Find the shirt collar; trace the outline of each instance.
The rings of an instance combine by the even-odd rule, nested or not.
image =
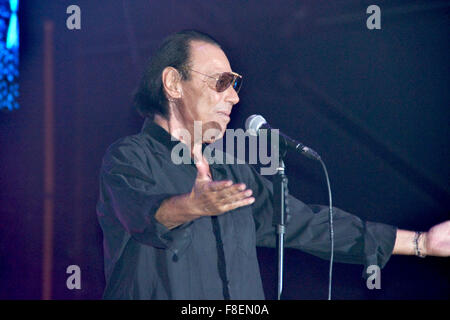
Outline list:
[[[150,118],[146,118],[143,125],[141,132],[144,133],[148,134],[159,142],[164,145],[170,150],[177,145],[182,142],[174,137],[168,132],[163,128],[157,124],[151,119]]]

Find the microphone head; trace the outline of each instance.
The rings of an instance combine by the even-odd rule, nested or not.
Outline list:
[[[248,132],[252,135],[256,136],[258,133],[258,132],[262,125],[266,124],[268,122],[260,115],[252,115],[248,117],[245,123],[245,127],[247,131]]]

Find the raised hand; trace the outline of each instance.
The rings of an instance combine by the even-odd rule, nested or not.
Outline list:
[[[246,188],[246,184],[233,184],[233,182],[228,180],[224,181],[212,181],[209,172],[209,166],[203,158],[201,161],[197,161],[196,165],[198,172],[194,185],[190,193],[165,200],[155,214],[155,218],[161,223],[170,229],[182,224],[201,217],[219,215],[243,206],[252,204],[256,199],[252,196],[252,190]]]
[[[433,256],[450,257],[450,220],[441,223],[432,227],[426,234],[425,243],[425,250],[426,248],[425,254]]]
[[[201,161],[196,164],[198,172],[194,186],[189,196],[190,205],[194,214],[198,216],[211,215],[218,215],[235,209],[244,206],[252,204],[255,200],[252,196],[252,190],[246,188],[246,184],[233,184],[232,181],[214,181],[210,178],[208,165],[205,161]]]

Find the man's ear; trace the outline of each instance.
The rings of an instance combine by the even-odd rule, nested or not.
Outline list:
[[[175,68],[171,67],[167,67],[163,70],[162,75],[162,84],[168,99],[177,99],[181,98],[181,76],[179,72]]]

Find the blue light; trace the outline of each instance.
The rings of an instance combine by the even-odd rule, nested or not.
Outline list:
[[[9,49],[20,46],[19,45],[18,38],[18,25],[17,16],[14,12],[11,16],[10,21],[9,28],[8,28],[6,45],[7,49]]]
[[[19,108],[17,100],[19,95],[19,87],[18,83],[19,71],[19,26],[17,13],[19,4],[19,0],[10,0],[8,5],[8,0],[0,0],[0,109],[7,109],[11,110]]]
[[[10,4],[11,14],[7,37],[6,45],[7,49],[12,49],[10,48],[17,47],[18,49],[19,43],[19,30],[17,14],[18,4],[18,0],[10,0]]]
[[[12,12],[15,13],[17,12],[18,4],[18,0],[12,0],[8,1],[10,2],[10,7]]]

